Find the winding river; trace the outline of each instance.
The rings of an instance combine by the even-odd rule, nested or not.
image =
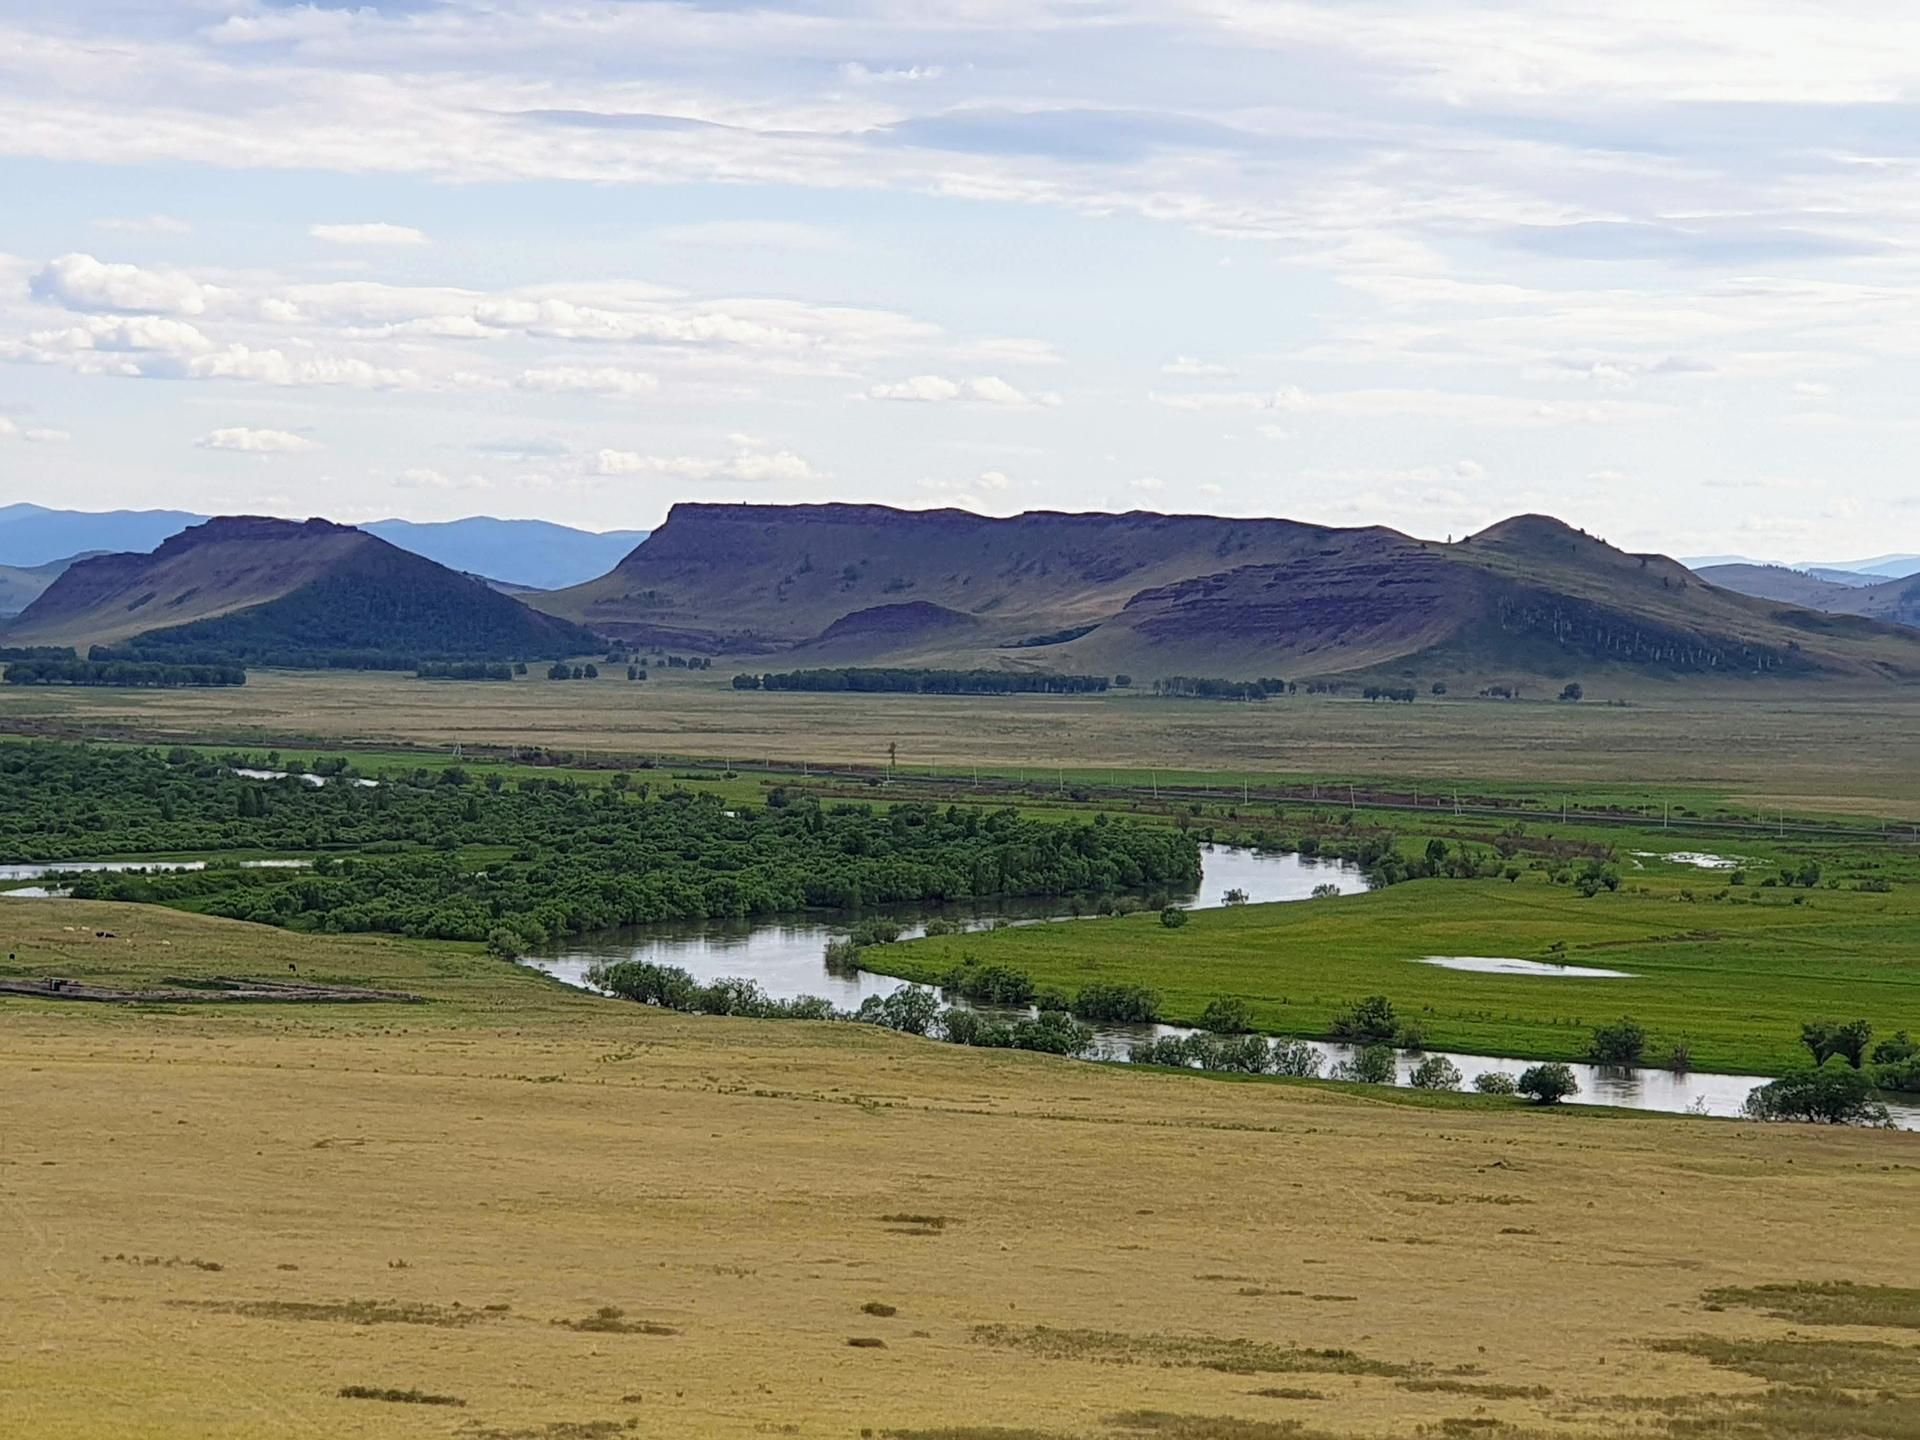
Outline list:
[[[908,983],[882,974],[828,970],[823,957],[828,940],[844,937],[857,921],[880,915],[902,926],[901,939],[918,938],[935,916],[974,930],[1002,923],[1071,922],[1058,901],[1000,901],[967,907],[897,907],[860,916],[812,915],[751,921],[724,921],[633,927],[575,939],[524,962],[566,983],[585,988],[587,971],[596,963],[633,959],[680,967],[704,983],[731,976],[752,979],[776,999],[815,994],[849,1010],[870,996],[884,996]],[[1680,1075],[1663,1069],[1573,1064],[1581,1091],[1570,1103],[1737,1117],[1750,1091],[1769,1077],[1694,1072]],[[1308,900],[1317,887],[1330,884],[1347,894],[1367,889],[1365,878],[1351,865],[1224,847],[1204,849],[1202,882],[1196,893],[1166,897],[1196,910],[1222,906],[1229,891],[1243,891],[1252,904]],[[1468,1080],[1490,1070],[1517,1076],[1535,1062],[1445,1051],[1398,1052],[1398,1083],[1405,1084],[1415,1066],[1430,1053],[1451,1059]],[[1158,1036],[1191,1034],[1190,1030],[1164,1025],[1095,1025],[1100,1059],[1123,1060],[1133,1045]],[[1920,1131],[1920,1105],[1889,1104],[1897,1125]],[[1353,1056],[1351,1047],[1314,1041],[1330,1067]],[[1564,983],[1568,977],[1542,965],[1537,972],[1541,984]],[[1474,961],[1462,968],[1522,967],[1526,962]],[[1608,974],[1606,983],[1631,985],[1631,975]],[[1446,963],[1446,957],[1409,956],[1410,960]]]

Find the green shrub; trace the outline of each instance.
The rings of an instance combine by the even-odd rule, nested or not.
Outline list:
[[[1231,1073],[1262,1074],[1270,1072],[1273,1062],[1272,1053],[1265,1039],[1258,1035],[1244,1034],[1232,1037],[1217,1037],[1210,1049],[1208,1069]]]
[[[1412,1072],[1409,1082],[1412,1087],[1425,1090],[1438,1090],[1451,1091],[1460,1089],[1463,1078],[1457,1066],[1445,1056],[1426,1057]]]
[[[962,964],[952,968],[940,983],[942,988],[972,1001],[1002,1005],[1031,1005],[1036,992],[1034,982],[1024,972],[996,964],[981,966]]]
[[[1875,1065],[1888,1065],[1910,1060],[1920,1055],[1920,1044],[1916,1044],[1904,1029],[1888,1039],[1882,1041],[1874,1047],[1871,1058]]]
[[[1385,1045],[1372,1045],[1360,1049],[1348,1060],[1340,1062],[1334,1066],[1330,1078],[1343,1081],[1384,1085],[1394,1085],[1397,1074],[1397,1059],[1392,1049]]]
[[[860,1022],[919,1036],[929,1035],[940,1016],[941,1008],[937,994],[929,988],[908,985],[885,996],[871,996],[864,1000],[853,1017]]]
[[[1311,1079],[1319,1077],[1325,1063],[1325,1055],[1307,1042],[1293,1040],[1280,1040],[1272,1045],[1270,1053],[1270,1073],[1291,1078]]]
[[[1048,1011],[1036,1018],[1016,1020],[1010,1028],[1010,1048],[1036,1051],[1064,1056],[1081,1056],[1090,1052],[1094,1045],[1094,1035],[1090,1028],[1078,1023],[1063,1011]]]
[[[1520,1077],[1515,1088],[1518,1093],[1542,1105],[1553,1105],[1579,1092],[1579,1085],[1570,1066],[1556,1062],[1529,1067]]]
[[[1211,1033],[1227,1035],[1244,1033],[1252,1029],[1251,1011],[1247,1001],[1235,995],[1211,999],[1200,1016],[1200,1028]]]
[[[1744,1107],[1749,1118],[1766,1121],[1785,1121],[1883,1127],[1891,1124],[1886,1107],[1873,1099],[1872,1086],[1867,1076],[1847,1063],[1843,1056],[1835,1055],[1822,1065],[1796,1071],[1750,1092]]]
[[[1647,1043],[1647,1034],[1643,1026],[1630,1017],[1623,1016],[1619,1020],[1594,1027],[1590,1055],[1597,1063],[1621,1065],[1638,1065],[1644,1057]]]
[[[1385,1044],[1397,1038],[1400,1028],[1392,1003],[1384,996],[1374,995],[1335,1013],[1330,1025],[1330,1033],[1337,1039],[1356,1044]]]
[[[1180,928],[1188,923],[1188,913],[1183,909],[1174,905],[1168,905],[1161,910],[1160,917],[1161,922],[1166,928],[1173,929]]]
[[[1188,1037],[1176,1036],[1159,1037],[1132,1047],[1127,1054],[1130,1063],[1184,1068],[1192,1063]]]
[[[1907,1093],[1920,1093],[1920,1055],[1874,1066],[1871,1073],[1874,1086],[1883,1090]]]
[[[1474,1086],[1479,1093],[1494,1095],[1512,1095],[1516,1093],[1517,1085],[1516,1078],[1504,1072],[1490,1071],[1481,1073],[1475,1077]]]
[[[1802,1027],[1802,1041],[1812,1055],[1816,1067],[1824,1066],[1834,1056],[1844,1057],[1854,1069],[1862,1067],[1872,1032],[1871,1022],[1860,1019],[1844,1023],[1825,1021],[1805,1023]]]
[[[1129,984],[1099,982],[1081,987],[1067,1007],[1074,1015],[1083,1019],[1113,1023],[1152,1023],[1159,1018],[1161,999],[1159,992],[1149,987]]]

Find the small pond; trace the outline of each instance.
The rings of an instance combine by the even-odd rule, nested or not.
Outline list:
[[[1568,978],[1621,979],[1632,978],[1631,973],[1617,970],[1510,958],[1457,956],[1428,956],[1419,958],[1418,963],[1456,971],[1485,974]]]

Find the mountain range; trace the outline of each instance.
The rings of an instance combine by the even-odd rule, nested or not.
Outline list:
[[[494,581],[511,590],[561,588],[602,575],[647,536],[643,530],[591,532],[540,520],[510,520],[484,516],[430,523],[391,519],[363,523],[360,529],[452,569]],[[90,512],[51,509],[33,504],[0,506],[0,567],[35,569],[85,553],[150,551],[183,528],[204,523],[209,516],[174,510]],[[24,608],[24,602],[10,605],[0,589],[0,614]]]
[[[1756,560],[1740,555],[1726,555],[1688,558],[1681,562],[1697,572],[1743,567],[1755,569],[1792,570],[1843,585],[1871,585],[1890,579],[1901,579],[1920,575],[1920,555],[1890,554],[1863,560],[1843,562],[1802,562],[1787,564],[1781,562]]]
[[[1665,556],[1628,554],[1547,516],[1519,516],[1455,543],[1429,542],[1383,527],[1340,529],[1286,521],[1189,515],[1033,512],[1008,518],[852,504],[734,505],[686,503],[600,577],[563,589],[512,595],[353,526],[227,516],[181,529],[148,553],[107,554],[73,562],[9,625],[5,644],[105,646],[144,658],[219,659],[266,666],[395,666],[418,659],[555,659],[585,655],[613,642],[719,657],[742,669],[872,665],[1011,668],[1101,675],[1334,678],[1501,689],[1562,680],[1805,677],[1880,683],[1920,680],[1920,630],[1906,625],[1920,580],[1847,588],[1788,571],[1760,573],[1781,592],[1761,598],[1707,580]],[[1841,611],[1840,602],[1872,604],[1872,614]]]
[[[1663,675],[1831,674],[1878,680],[1920,678],[1920,631],[1754,599],[1711,585],[1668,557],[1626,554],[1548,517],[1520,516],[1453,545],[1421,540],[1385,528],[1335,529],[1286,521],[1191,516],[1031,513],[1003,520],[955,510],[902,511],[874,505],[684,505],[604,578],[529,599],[537,606],[629,643],[694,649],[783,666],[867,663],[1016,666],[1087,673],[1443,678],[1485,685],[1604,669]]]

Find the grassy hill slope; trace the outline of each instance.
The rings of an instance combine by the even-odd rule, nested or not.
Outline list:
[[[295,522],[255,517],[226,517],[182,531],[149,555],[109,555],[75,564],[13,623],[6,635],[13,644],[125,645],[168,654],[208,653],[251,663],[305,663],[328,652],[353,651],[431,658],[498,658],[560,655],[595,648],[595,637],[578,627],[537,612],[481,583],[359,531],[320,520]]]

